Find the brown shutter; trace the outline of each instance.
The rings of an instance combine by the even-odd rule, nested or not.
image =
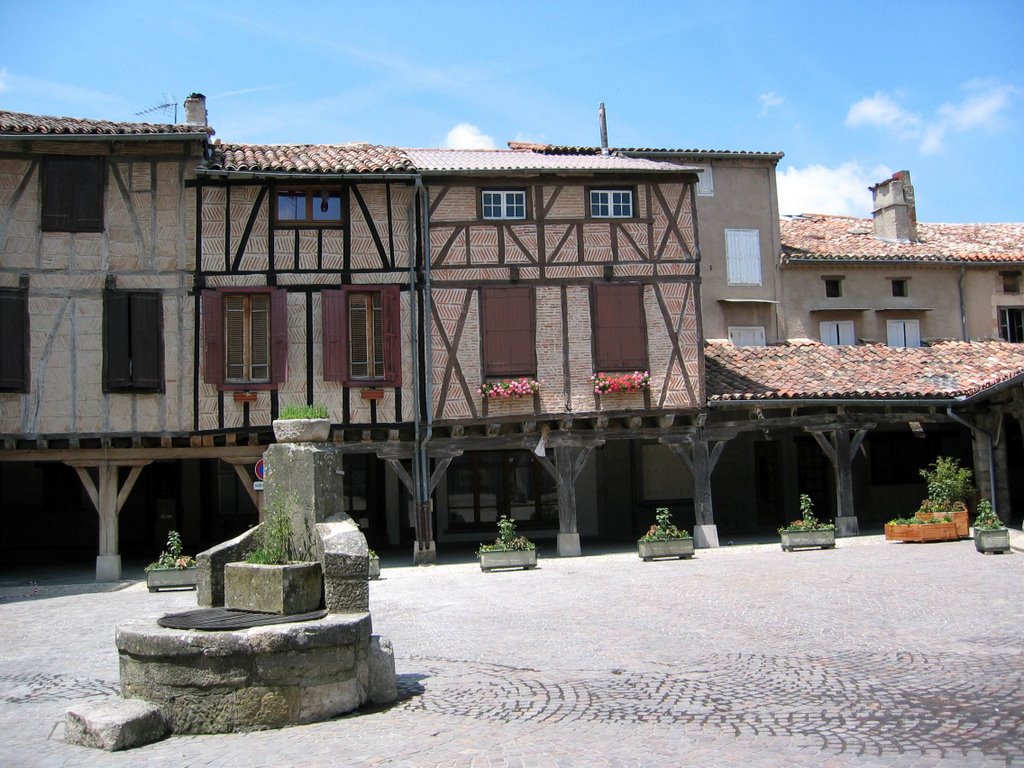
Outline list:
[[[97,158],[80,158],[75,161],[72,190],[73,202],[73,227],[75,231],[102,232],[104,192],[104,160]]]
[[[202,291],[202,321],[204,382],[221,386],[224,382],[225,364],[224,339],[223,295],[216,290]]]
[[[104,391],[113,391],[127,389],[132,387],[131,349],[130,293],[123,291],[105,291],[103,296],[104,304],[103,327],[103,375]]]
[[[393,387],[401,387],[402,380],[401,362],[402,358],[401,335],[401,307],[400,288],[396,285],[384,287],[382,291],[382,302],[385,364],[385,378],[382,385]]]
[[[595,369],[599,371],[622,371],[646,369],[648,364],[647,351],[646,326],[643,309],[643,285],[594,285],[594,335]]]
[[[345,298],[342,290],[323,290],[321,294],[322,312],[323,375],[325,381],[342,381],[345,377],[345,361],[347,357],[345,346],[345,330],[347,326],[347,318],[345,312]]]
[[[72,214],[72,185],[71,178],[72,168],[69,160],[65,158],[45,158],[42,163],[41,170],[42,196],[41,229],[45,231],[67,231],[71,230]]]
[[[271,294],[271,382],[277,384],[284,383],[287,377],[288,332],[288,308],[287,291],[283,289],[276,289]]]
[[[131,293],[130,308],[131,332],[131,375],[132,383],[135,388],[155,391],[163,391],[163,383],[162,294],[149,292]]]
[[[510,287],[506,288],[487,288],[482,291],[483,348],[485,376],[505,376],[534,375],[536,371],[533,290],[528,287]]]
[[[0,290],[0,334],[3,340],[0,344],[0,390],[8,391],[27,392],[28,367],[27,363],[28,337],[27,290]]]

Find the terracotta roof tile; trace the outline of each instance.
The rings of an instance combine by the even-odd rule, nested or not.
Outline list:
[[[409,149],[405,150],[418,169],[424,172],[493,171],[524,171],[565,170],[594,172],[611,171],[642,171],[659,173],[664,172],[678,173],[686,168],[682,166],[642,159],[588,152],[570,153],[550,153],[533,151],[525,146],[521,149],[468,150],[464,149]]]
[[[106,121],[66,117],[43,116],[7,111],[0,111],[0,135],[16,136],[37,135],[144,135],[163,134],[206,135],[214,133],[210,127],[178,124],[160,124]]]
[[[635,154],[667,154],[699,156],[712,155],[716,156],[761,157],[780,159],[785,155],[781,152],[768,152],[737,150],[720,150],[665,148],[637,148],[613,147],[608,150],[612,153]],[[545,154],[558,155],[570,154],[585,155],[601,155],[601,148],[592,146],[579,146],[557,145],[514,141],[510,141],[506,143],[510,149],[519,151],[527,150]]]
[[[709,343],[704,350],[709,401],[785,400],[794,399],[951,399],[968,397],[1001,382],[1024,375],[1024,345],[1001,342],[940,342],[930,347],[899,348],[882,345],[830,346],[817,343],[791,344],[755,347],[738,347],[724,343]]]
[[[315,174],[346,173],[410,173],[416,170],[406,153],[398,148],[361,143],[331,145],[325,144],[274,145],[225,144],[219,143],[213,146],[213,155],[205,167],[210,170],[249,172],[306,173]]]
[[[971,224],[917,223],[918,242],[894,242],[875,238],[872,219],[806,214],[801,216],[781,219],[782,263],[835,261],[852,262],[890,261],[927,262],[1024,262],[1024,223],[977,223]]]

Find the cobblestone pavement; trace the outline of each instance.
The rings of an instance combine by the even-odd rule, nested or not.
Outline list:
[[[128,752],[111,754],[63,743],[63,710],[76,702],[116,695],[118,676],[113,634],[118,622],[194,607],[194,592],[148,593],[142,583],[0,586],[0,766],[321,766],[334,765],[463,766],[888,766],[903,767],[1024,766],[1024,554],[982,556],[970,541],[920,545],[885,543],[879,536],[840,540],[836,550],[783,553],[776,544],[701,550],[693,560],[645,563],[626,552],[570,559],[543,557],[537,570],[483,573],[470,561],[421,569],[385,561],[384,578],[370,586],[375,630],[394,641],[402,700],[391,708],[283,730],[232,735],[176,737]]]

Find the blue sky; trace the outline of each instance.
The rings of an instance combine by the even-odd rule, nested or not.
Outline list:
[[[658,2],[301,2],[192,2],[0,0],[0,109],[55,115],[169,122],[174,116],[158,111],[139,118],[135,113],[171,100],[180,104],[192,90],[207,94],[210,122],[224,141],[283,143],[366,141],[401,146],[498,146],[515,139],[568,144],[598,144],[598,102],[606,102],[611,145],[785,152],[778,171],[781,211],[870,215],[868,186],[901,169],[912,171],[921,221],[1024,221],[1024,3],[1020,0],[787,2],[783,0]]]

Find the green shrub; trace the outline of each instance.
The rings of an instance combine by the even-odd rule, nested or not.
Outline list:
[[[671,516],[668,507],[660,507],[655,510],[656,523],[650,527],[648,531],[639,539],[640,542],[663,541],[689,538],[688,532],[684,529],[677,528],[671,521]]]
[[[254,564],[283,565],[291,561],[291,522],[286,505],[279,500],[275,500],[273,509],[260,526],[257,535],[257,547],[246,555],[245,561]]]
[[[515,528],[515,521],[504,515],[498,521],[499,535],[493,544],[481,544],[477,552],[477,556],[482,552],[501,551],[517,551],[534,550],[536,547],[534,543],[522,536],[517,535]]]
[[[281,407],[278,418],[282,420],[307,419],[329,419],[329,413],[326,406],[318,404],[306,405],[289,404]]]
[[[972,484],[973,471],[960,466],[958,460],[948,457],[940,457],[927,468],[920,470],[920,474],[927,482],[928,498],[921,506],[922,511],[944,514],[952,513],[960,504],[965,504],[975,490]]]
[[[978,503],[977,514],[974,523],[975,530],[1002,530],[1005,526],[993,510],[990,503],[987,499],[983,499]]]
[[[792,522],[778,529],[780,533],[784,532],[814,530],[834,530],[834,524],[830,523],[822,523],[814,516],[813,509],[813,500],[806,494],[801,494],[799,498],[799,507],[801,514],[801,519]]]

